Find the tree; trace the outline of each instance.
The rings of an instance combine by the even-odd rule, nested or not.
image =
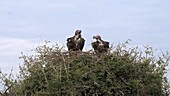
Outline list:
[[[106,54],[102,54],[98,55],[90,51],[84,52],[73,52],[61,51],[64,49],[58,45],[50,46],[47,44],[40,46],[35,49],[37,55],[27,56],[22,54],[22,58],[24,62],[23,66],[20,66],[20,73],[17,79],[15,80],[3,75],[4,73],[1,72],[1,78],[6,88],[1,94],[5,96],[168,96],[170,93],[169,84],[166,75],[166,68],[168,64],[169,60],[169,53],[163,54],[161,57],[155,58],[153,48],[147,46],[145,51],[143,52],[137,47],[131,48],[127,47],[128,45],[128,41],[114,47],[110,52]]]

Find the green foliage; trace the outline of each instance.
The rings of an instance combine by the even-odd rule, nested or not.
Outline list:
[[[157,59],[153,54],[154,50],[150,47],[146,46],[146,50],[143,54],[138,47],[132,48],[128,48],[128,42],[125,42],[125,44],[120,44],[116,46],[107,54],[95,54],[91,51],[87,52],[62,52],[63,48],[62,48],[57,45],[52,46],[48,46],[48,43],[35,49],[37,55],[29,56],[21,55],[24,62],[23,66],[20,66],[20,73],[16,81],[3,75],[1,71],[1,78],[5,85],[8,91],[4,91],[0,93],[5,96],[168,96],[170,93],[169,84],[166,77],[166,68],[168,64],[169,60],[169,53],[165,54]]]

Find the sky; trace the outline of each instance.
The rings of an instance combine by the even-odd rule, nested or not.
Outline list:
[[[32,52],[30,51],[43,44],[46,40],[63,45],[66,43],[66,38],[74,35],[75,30],[80,29],[82,30],[82,35],[86,41],[84,50],[87,50],[91,48],[92,37],[95,35],[101,35],[102,38],[107,41],[114,45],[125,42],[126,40],[130,39],[132,40],[131,44],[139,46],[147,45],[151,46],[156,49],[160,49],[165,52],[170,50],[170,5],[170,0],[0,0],[0,54],[0,69],[4,72],[8,74],[12,68],[15,74],[19,69],[18,65],[22,65],[22,60],[18,59],[23,51],[26,55]],[[170,78],[170,73],[168,70],[168,78]]]

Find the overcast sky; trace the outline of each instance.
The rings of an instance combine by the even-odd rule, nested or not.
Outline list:
[[[80,29],[83,31],[82,36],[86,39],[86,43],[85,50],[92,47],[89,45],[92,41],[92,37],[97,34],[101,35],[103,39],[108,41],[114,44],[122,43],[128,39],[132,39],[132,45],[149,45],[157,49],[160,49],[164,51],[170,50],[170,0],[0,0],[0,63],[0,67],[3,71],[8,73],[12,67],[16,73],[18,70],[18,64],[22,65],[22,61],[17,57],[21,56],[21,52],[28,53],[37,46],[42,44],[46,40],[56,43],[62,44],[66,44],[66,38],[74,35],[75,29]]]

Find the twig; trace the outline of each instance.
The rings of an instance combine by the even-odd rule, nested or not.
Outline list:
[[[127,83],[120,75],[120,78],[123,82],[124,83],[127,85],[129,85],[129,83]]]

